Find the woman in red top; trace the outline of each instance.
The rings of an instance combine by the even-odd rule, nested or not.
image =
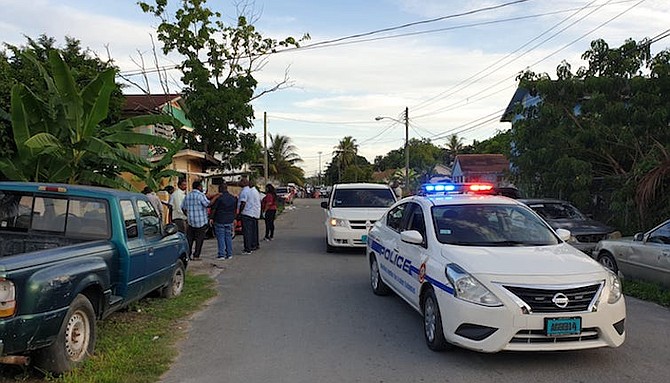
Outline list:
[[[266,194],[261,203],[263,214],[264,212],[265,226],[265,236],[264,240],[268,241],[273,239],[275,226],[274,227],[274,223],[276,215],[277,207],[277,195],[274,186],[268,183],[265,188],[265,192]]]

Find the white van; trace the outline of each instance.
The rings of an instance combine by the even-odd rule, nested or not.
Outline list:
[[[367,183],[353,183],[349,184],[338,184],[334,185],[328,201],[320,204],[326,211],[325,225],[326,229],[326,252],[332,252],[337,248],[365,247],[367,243],[367,233],[372,224],[381,217],[392,204],[396,202],[396,197],[393,191],[388,185]]]

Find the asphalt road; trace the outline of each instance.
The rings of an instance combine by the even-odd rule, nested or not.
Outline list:
[[[296,200],[294,210],[287,211],[278,218],[275,241],[262,243],[259,251],[247,256],[240,256],[241,238],[235,239],[235,258],[227,262],[217,275],[220,294],[207,309],[193,318],[188,336],[181,346],[181,353],[172,368],[163,378],[162,382],[228,382],[476,382],[661,382],[670,380],[670,310],[628,297],[627,340],[621,348],[555,353],[513,353],[483,354],[460,349],[439,353],[432,352],[424,345],[421,316],[397,296],[377,297],[370,291],[366,262],[362,251],[329,254],[325,252],[323,221],[324,215],[318,200]],[[212,257],[215,240],[208,240],[206,257]],[[210,267],[206,259],[200,267]]]

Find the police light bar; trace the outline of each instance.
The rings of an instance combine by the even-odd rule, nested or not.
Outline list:
[[[477,183],[431,183],[422,185],[422,195],[460,194],[467,193],[490,194],[493,192],[493,184]]]

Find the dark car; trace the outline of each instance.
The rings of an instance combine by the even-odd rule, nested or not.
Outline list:
[[[615,238],[621,237],[621,233],[617,231],[613,228],[590,218],[583,214],[575,207],[568,202],[554,199],[520,199],[520,201],[527,205],[544,219],[555,229],[566,229],[570,231],[572,235],[568,243],[590,255],[592,251],[600,240]]]

